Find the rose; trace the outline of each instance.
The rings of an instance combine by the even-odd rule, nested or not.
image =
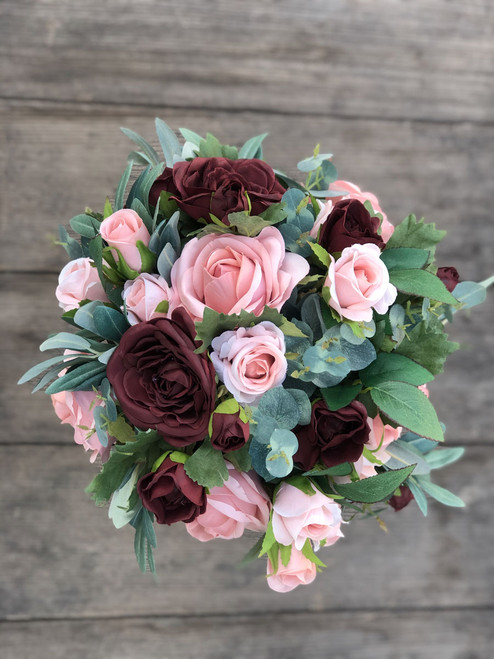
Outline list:
[[[353,199],[358,200],[363,204],[367,201],[369,201],[375,213],[380,213],[383,218],[381,226],[381,235],[384,242],[388,241],[394,231],[394,226],[388,219],[386,214],[382,209],[376,196],[371,192],[361,190],[359,186],[351,182],[343,180],[337,180],[330,184],[329,189],[333,191],[347,191],[348,194],[337,197],[332,197],[333,204],[342,200]]]
[[[234,331],[226,331],[212,341],[211,359],[219,377],[238,402],[251,404],[255,405],[266,391],[281,384],[286,377],[287,363],[285,356],[285,345],[284,336],[280,329],[270,322],[264,321],[253,327],[247,328],[241,327]]]
[[[147,247],[150,239],[150,234],[143,221],[135,211],[128,209],[122,209],[114,213],[103,220],[100,226],[100,233],[102,237],[109,246],[118,249],[124,259],[130,268],[138,271],[142,266],[141,256],[137,247],[137,242],[140,241]]]
[[[380,314],[384,314],[397,298],[397,289],[389,282],[389,274],[385,264],[380,258],[380,251],[376,244],[356,244],[343,250],[340,258],[336,262],[332,256],[325,284],[330,290],[329,306],[336,310],[343,318],[356,321],[372,321],[372,308]]]
[[[290,295],[295,286],[309,272],[309,264],[302,256],[285,252],[285,243],[279,230],[274,227],[265,227],[256,238],[229,234],[212,234],[190,240],[184,247],[182,253],[173,266],[171,273],[172,286],[177,294],[179,303],[186,309],[194,320],[201,320],[206,306],[218,312],[237,315],[242,309],[260,315],[266,305],[279,310]]]
[[[124,287],[122,297],[125,302],[125,306],[127,311],[127,317],[131,325],[156,318],[170,317],[176,305],[174,290],[170,288],[164,278],[156,274],[143,273],[133,280],[126,281]],[[156,312],[157,305],[166,301],[169,304],[167,312]]]
[[[173,312],[171,319],[161,318],[139,323],[129,328],[123,335],[108,364],[107,376],[114,389],[115,395],[129,421],[140,429],[156,429],[170,445],[180,447],[203,440],[206,435],[210,416],[214,408],[216,391],[214,368],[206,353],[199,355],[194,352],[199,344],[194,341],[195,327],[184,310],[178,309]]]
[[[269,558],[267,565],[267,581],[268,585],[272,590],[282,593],[288,592],[301,585],[306,585],[314,581],[317,572],[316,565],[304,556],[301,551],[292,546],[290,558],[288,563],[285,567],[280,560],[277,572],[273,574],[273,567]]]
[[[81,301],[86,300],[92,300],[107,301],[107,297],[104,289],[101,283],[98,272],[90,258],[78,258],[67,263],[60,273],[56,290],[56,296],[60,307],[65,311],[67,311],[78,308]]]
[[[177,162],[171,171],[168,167],[152,186],[149,199],[151,204],[155,206],[158,202],[161,191],[165,190],[172,193],[172,197],[183,211],[196,220],[202,218],[209,222],[211,213],[228,225],[228,214],[250,209],[251,215],[259,215],[271,205],[280,201],[285,189],[276,179],[274,172],[265,162],[257,159],[245,159],[231,160],[221,157],[204,158],[198,156],[191,161]]]
[[[271,505],[268,497],[262,487],[260,479],[255,472],[251,471],[247,473],[237,471],[228,461],[227,466],[229,474],[228,478],[222,486],[213,487],[207,497],[207,506],[206,511],[186,526],[188,533],[195,538],[203,542],[217,538],[230,539],[241,537],[245,529],[264,533],[268,525]]]
[[[312,541],[317,549],[322,541],[327,545],[332,545],[343,535],[340,529],[342,521],[340,506],[321,492],[312,488],[313,494],[309,495],[289,483],[283,482],[275,496],[273,507],[272,522],[274,536],[277,542],[283,545],[294,545],[297,550],[301,550],[308,538]]]
[[[356,462],[363,452],[363,447],[369,440],[370,429],[367,420],[367,412],[363,404],[358,401],[354,401],[347,406],[335,411],[329,410],[324,401],[320,400],[313,405],[310,424],[303,426],[297,426],[294,431],[299,441],[299,448],[294,457],[294,461],[302,465],[304,470],[312,469],[316,463],[320,461],[328,468],[345,462]]]
[[[409,487],[405,485],[402,485],[399,487],[400,493],[399,495],[394,495],[390,498],[388,502],[391,507],[397,512],[401,510],[407,506],[414,498],[414,497]]]
[[[448,267],[444,267],[438,268],[437,272],[437,276],[443,283],[446,287],[449,292],[453,292],[455,288],[459,281],[459,274],[455,267],[450,266]]]
[[[144,507],[156,515],[156,521],[160,524],[170,524],[180,521],[191,522],[199,515],[205,512],[207,503],[205,489],[190,478],[185,472],[184,465],[173,461],[167,456],[157,470],[140,478],[137,485],[137,490]]]
[[[225,453],[239,449],[247,443],[250,431],[248,422],[245,422],[240,419],[239,412],[233,414],[213,413],[212,422],[211,443],[214,448]]]
[[[95,424],[93,414],[94,405],[101,405],[101,402],[93,391],[64,391],[51,395],[51,398],[55,412],[62,424],[68,424],[72,426],[74,430],[74,441],[78,444],[82,445],[86,451],[92,451],[90,458],[90,462],[94,462],[99,455],[103,463],[108,459],[114,439],[110,437],[106,448],[101,444],[95,431]]]
[[[319,235],[318,241],[329,253],[340,252],[345,248],[358,244],[373,244],[380,248],[384,247],[385,243],[378,234],[379,221],[378,217],[372,217],[360,201],[349,199],[335,203],[329,215],[322,225]]]

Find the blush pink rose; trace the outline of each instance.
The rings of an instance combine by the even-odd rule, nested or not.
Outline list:
[[[338,180],[330,184],[329,189],[333,191],[348,191],[348,194],[337,197],[332,197],[331,200],[334,204],[344,199],[354,199],[359,201],[364,205],[366,201],[370,202],[374,211],[379,213],[384,217],[381,226],[381,236],[386,243],[394,232],[394,226],[388,219],[386,214],[384,213],[376,196],[371,192],[362,191],[356,184],[343,180]]]
[[[99,278],[98,272],[90,258],[80,258],[71,261],[65,265],[60,274],[58,280],[58,285],[56,289],[56,296],[60,307],[65,311],[67,311],[78,308],[81,301],[85,300],[98,301],[107,301],[107,297],[103,287]]]
[[[335,261],[332,255],[327,278],[325,284],[330,290],[331,297],[328,304],[344,318],[356,321],[371,321],[373,316],[372,308],[380,314],[384,314],[397,298],[397,289],[389,282],[389,274],[385,264],[380,258],[380,251],[378,245],[368,244],[356,244],[343,250],[339,259]]]
[[[95,431],[95,425],[93,415],[93,407],[102,403],[97,398],[93,391],[63,391],[63,392],[52,394],[51,397],[55,412],[62,424],[68,424],[72,426],[74,430],[74,441],[78,444],[83,446],[86,451],[91,451],[90,462],[94,462],[99,455],[103,463],[108,459],[112,443],[110,439],[107,447],[102,446]]]
[[[234,331],[226,331],[213,339],[212,344],[211,360],[219,377],[238,402],[252,404],[256,404],[264,393],[270,389],[280,385],[286,377],[287,363],[285,356],[285,345],[284,336],[280,329],[270,322],[264,321],[252,327],[248,328],[241,327]]]
[[[190,240],[173,266],[171,274],[172,285],[176,292],[180,303],[194,320],[202,320],[205,307],[227,314],[238,314],[243,309],[259,316],[266,305],[279,310],[290,295],[295,286],[309,272],[309,264],[302,256],[285,252],[285,243],[279,230],[274,227],[265,227],[256,238],[229,234],[212,234]]]
[[[169,286],[164,278],[156,274],[142,273],[136,279],[125,282],[124,289],[122,296],[125,302],[129,323],[132,325],[142,321],[147,321],[159,317],[165,317],[169,318],[176,305],[176,297],[173,290]],[[168,312],[156,312],[156,307],[162,302],[169,302]]]
[[[384,424],[380,416],[376,415],[373,419],[369,418],[369,424],[370,429],[369,440],[366,446],[382,464],[386,464],[391,457],[386,449],[390,444],[398,439],[403,431],[401,427],[395,428],[387,424]],[[376,463],[372,462],[363,455],[354,464],[355,470],[361,479],[370,477],[376,475]],[[341,480],[337,479],[340,482],[350,482],[350,477],[342,477]]]
[[[273,567],[269,559],[267,566],[267,578],[268,586],[276,592],[285,593],[290,591],[301,585],[306,585],[314,581],[316,574],[316,565],[304,556],[302,552],[292,547],[290,559],[286,567],[279,561],[277,573],[273,575]]]
[[[143,221],[135,211],[128,209],[123,209],[116,212],[104,219],[100,226],[100,233],[102,237],[109,246],[118,249],[129,266],[133,269],[138,271],[142,266],[141,258],[136,243],[140,241],[148,246],[150,238],[150,234]],[[118,257],[115,251],[114,258],[118,261]]]
[[[255,472],[251,471],[247,473],[237,471],[231,463],[227,462],[229,477],[221,487],[213,487],[207,497],[207,507],[205,512],[194,520],[186,525],[188,533],[197,539],[204,542],[217,538],[231,539],[241,537],[245,529],[261,532],[266,530],[269,520],[271,504],[269,499],[262,487],[260,479]]]
[[[297,550],[301,550],[308,538],[312,541],[317,550],[323,540],[326,545],[333,545],[343,534],[340,528],[342,523],[341,508],[337,503],[318,490],[314,489],[314,494],[310,495],[287,483],[282,483],[275,497],[273,508],[272,522],[274,536],[277,542],[284,545],[293,545]]]
[[[325,223],[331,213],[333,209],[333,198],[321,205],[313,227],[310,232],[310,236],[317,239],[320,227]]]

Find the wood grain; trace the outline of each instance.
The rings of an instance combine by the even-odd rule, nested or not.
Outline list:
[[[263,561],[256,561],[243,570],[234,568],[250,545],[245,539],[201,544],[188,536],[183,525],[158,528],[157,582],[140,574],[133,555],[131,528],[115,531],[104,509],[96,509],[83,490],[96,471],[79,447],[17,447],[0,448],[0,525],[9,532],[0,535],[2,570],[0,574],[0,619],[143,616],[254,613],[265,611],[309,611],[386,608],[487,607],[494,606],[494,553],[490,551],[493,519],[492,500],[494,459],[491,447],[470,449],[462,462],[436,474],[437,481],[465,498],[467,510],[449,509],[434,503],[426,520],[412,504],[401,513],[383,512],[390,533],[383,533],[374,520],[360,520],[344,528],[345,538],[321,554],[329,567],[310,587],[297,589],[287,597],[270,591],[265,582]]]
[[[494,9],[488,1],[463,3],[459,0],[372,1],[307,0],[302,7],[297,0],[234,2],[227,0],[183,0],[179,3],[157,0],[99,2],[92,0],[68,6],[63,0],[3,0],[0,6],[0,60],[3,97],[195,108],[210,108],[237,111],[250,110],[309,115],[404,119],[493,122],[493,76],[494,48],[491,31]]]
[[[139,656],[148,659],[182,659],[191,657],[203,659],[301,659],[404,659],[491,659],[494,634],[491,622],[492,611],[465,611],[350,612],[300,613],[265,613],[254,616],[237,615],[200,618],[152,618],[144,619],[55,621],[7,623],[0,626],[0,637],[4,659],[34,656],[38,659],[112,659],[134,659]]]

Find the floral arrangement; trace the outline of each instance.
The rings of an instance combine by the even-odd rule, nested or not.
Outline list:
[[[136,145],[111,203],[107,198],[102,214],[88,208],[69,222],[77,240],[61,225],[59,242],[71,258],[60,274],[56,294],[65,320],[75,331],[53,334],[39,348],[60,352],[28,371],[19,383],[38,378],[34,391],[45,388],[62,423],[73,426],[75,441],[103,465],[87,489],[98,506],[109,502],[109,516],[117,529],[129,524],[135,529],[135,551],[140,569],[154,571],[155,524],[185,523],[188,533],[199,541],[238,538],[248,529],[260,535],[245,559],[267,556],[267,585],[280,593],[311,582],[324,564],[319,549],[338,542],[347,523],[372,515],[384,528],[381,512],[390,507],[399,511],[413,499],[425,516],[429,497],[449,506],[463,506],[461,499],[433,482],[432,471],[460,458],[463,448],[441,448],[444,430],[428,397],[427,385],[441,372],[447,355],[458,348],[444,332],[457,310],[482,302],[492,278],[482,283],[460,281],[456,268],[435,266],[435,249],[446,233],[411,215],[394,228],[374,195],[338,178],[331,154],[318,152],[297,164],[303,184],[270,167],[262,158],[263,135],[249,139],[240,149],[220,143],[211,133],[204,138],[187,129],[180,129],[184,144],[162,120],[155,121],[163,156],[134,131],[122,130]],[[142,170],[130,186],[134,166]]]

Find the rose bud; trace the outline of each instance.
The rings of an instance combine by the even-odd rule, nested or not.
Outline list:
[[[307,585],[314,581],[317,573],[316,565],[303,555],[301,551],[292,546],[290,560],[285,567],[280,560],[277,572],[273,575],[273,567],[269,559],[267,563],[267,581],[268,585],[272,590],[282,593],[288,592],[301,585]]]
[[[340,252],[347,247],[359,244],[373,244],[382,249],[385,244],[381,236],[377,233],[380,221],[378,217],[372,217],[360,201],[347,199],[335,203],[328,217],[324,222],[321,229],[318,242],[330,253]]]
[[[400,491],[400,495],[394,495],[390,498],[388,502],[391,507],[397,512],[401,510],[407,506],[414,498],[414,497],[409,487],[405,485],[401,485],[399,489]]]
[[[80,258],[71,261],[65,265],[60,274],[58,280],[58,286],[56,290],[56,296],[60,307],[65,311],[67,311],[78,308],[81,301],[86,300],[97,301],[107,301],[107,296],[99,278],[98,270],[94,266],[90,258]]]
[[[128,209],[122,209],[114,213],[102,221],[100,228],[100,233],[102,237],[109,246],[118,249],[125,260],[129,267],[137,271],[141,270],[142,264],[140,253],[136,245],[139,240],[146,246],[149,244],[150,236],[149,232],[140,216],[135,211]],[[114,258],[118,261],[117,255],[115,251]]]
[[[448,267],[442,267],[438,268],[437,272],[437,276],[443,283],[446,287],[449,292],[453,292],[455,288],[459,281],[459,274],[455,267],[450,266]]]
[[[234,414],[213,413],[212,420],[212,424],[211,443],[214,448],[225,453],[239,449],[247,443],[250,434],[249,423],[242,421],[238,412]]]
[[[161,317],[170,317],[176,305],[174,292],[168,285],[164,278],[156,274],[143,273],[134,279],[125,282],[124,289],[122,297],[125,302],[125,306],[128,320],[131,325]],[[155,312],[158,305],[164,302],[168,303],[168,310],[166,312]]]

